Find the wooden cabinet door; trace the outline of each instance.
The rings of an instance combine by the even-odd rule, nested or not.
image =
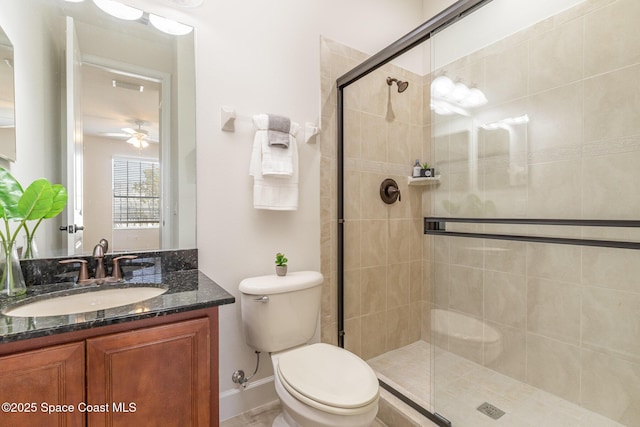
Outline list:
[[[87,339],[87,402],[94,411],[87,413],[88,425],[92,427],[103,426],[161,426],[165,427],[210,426],[211,389],[210,374],[210,329],[208,319],[196,319],[187,321],[94,338]]]
[[[52,426],[79,427],[85,425],[85,414],[78,410],[78,404],[85,401],[85,365],[84,342],[56,346],[0,357],[0,401],[3,406],[0,415],[0,424],[4,427],[48,427]]]

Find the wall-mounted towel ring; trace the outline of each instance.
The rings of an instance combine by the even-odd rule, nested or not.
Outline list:
[[[383,180],[380,186],[380,196],[384,203],[388,204],[392,204],[396,202],[396,201],[401,202],[401,194],[397,182],[390,178],[386,178],[388,179]]]

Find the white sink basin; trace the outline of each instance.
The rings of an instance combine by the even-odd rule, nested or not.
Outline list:
[[[105,289],[67,295],[36,301],[15,307],[6,309],[3,314],[16,317],[36,317],[66,315],[88,312],[107,309],[135,303],[155,297],[164,293],[167,289],[146,286],[148,287],[138,287]]]

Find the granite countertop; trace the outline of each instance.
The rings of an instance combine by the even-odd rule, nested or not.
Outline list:
[[[105,284],[77,285],[73,282],[67,282],[33,286],[28,286],[27,295],[0,299],[0,344],[33,338],[126,322],[233,303],[236,299],[203,273],[196,269],[169,271],[154,266],[143,268],[126,275],[124,282]],[[143,301],[113,308],[75,314],[37,317],[15,317],[2,314],[9,307],[25,304],[29,302],[86,291],[141,286],[141,285],[168,289],[163,294]]]

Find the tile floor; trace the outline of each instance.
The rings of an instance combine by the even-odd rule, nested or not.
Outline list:
[[[489,427],[493,426],[526,427],[542,426],[550,427],[624,427],[623,425],[541,390],[498,373],[452,353],[437,349],[432,362],[431,355],[433,349],[428,342],[418,341],[402,348],[389,352],[368,361],[382,380],[389,383],[429,410],[435,401],[435,410],[451,421],[454,427]],[[489,402],[507,413],[495,421],[475,409],[484,402]]]
[[[235,417],[224,421],[220,425],[220,427],[271,427],[273,421],[280,412],[280,405],[278,401],[259,407]],[[377,419],[371,427],[387,427],[386,425],[378,420]]]

